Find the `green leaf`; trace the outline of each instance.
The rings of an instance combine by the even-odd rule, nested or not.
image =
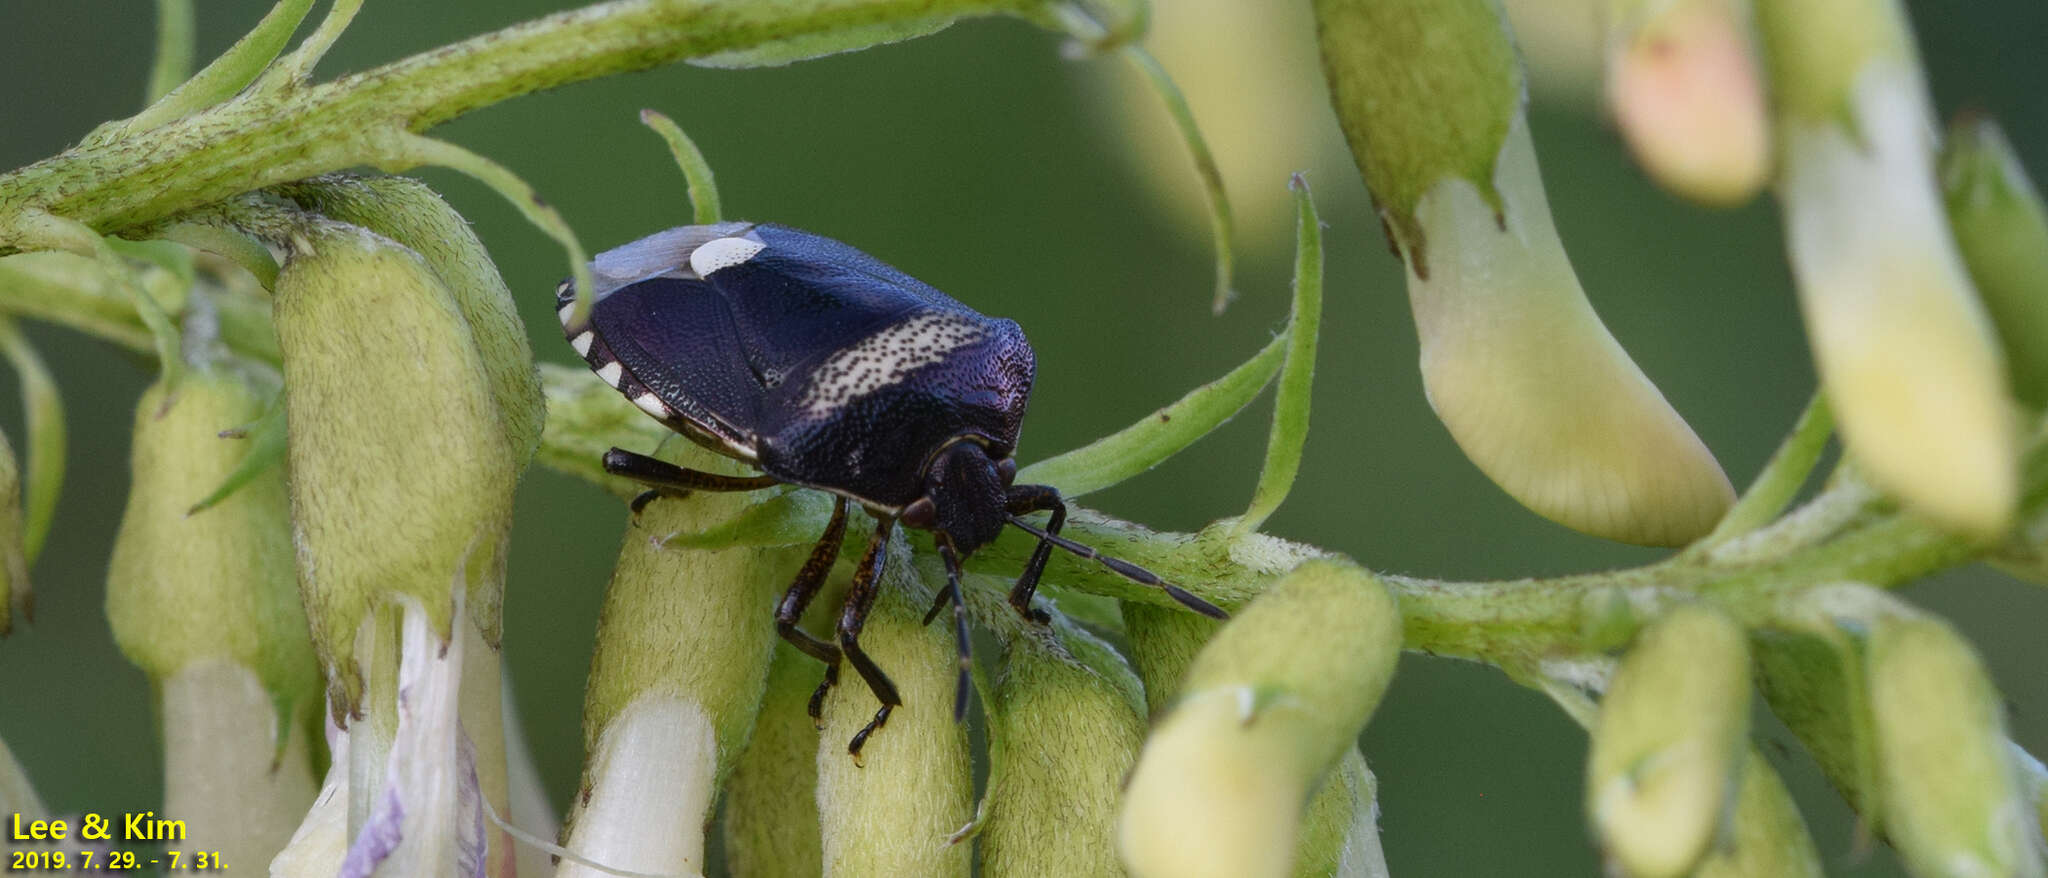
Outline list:
[[[27,444],[26,449],[27,475],[23,486],[24,508],[24,548],[29,564],[38,556],[50,529],[64,476],[66,444],[66,422],[60,392],[48,368],[11,319],[0,317],[0,354],[5,356],[18,374],[26,411]]]
[[[1286,498],[1298,472],[1309,425],[1310,400],[1322,304],[1323,255],[1321,241],[1321,225],[1305,179],[1297,174],[1289,187],[1295,191],[1298,210],[1294,295],[1287,356],[1276,389],[1275,409],[1264,466],[1250,506],[1234,525],[1235,533],[1255,532]]]
[[[192,0],[158,0],[158,35],[155,59],[147,87],[147,101],[153,103],[174,89],[190,76],[195,52],[194,16]]]
[[[643,109],[640,114],[640,120],[664,140],[686,181],[688,197],[693,207],[693,224],[708,225],[722,221],[722,208],[712,169],[695,143],[666,115],[651,109]]]
[[[926,17],[911,17],[862,25],[843,26],[836,29],[763,42],[744,48],[709,54],[688,59],[691,65],[715,68],[747,68],[784,66],[795,62],[860,50],[930,35],[948,27],[959,17],[955,13]]]
[[[147,131],[220,103],[242,91],[278,56],[311,7],[313,0],[281,0],[253,29],[207,66],[130,119],[107,127],[87,138],[88,143],[103,142],[128,133]]]
[[[1283,333],[1240,366],[1218,379],[1193,390],[1174,403],[1117,432],[1085,446],[1027,466],[1017,474],[1018,483],[1051,484],[1070,498],[1107,488],[1143,472],[1173,456],[1235,415],[1270,381],[1283,362],[1289,336]]]

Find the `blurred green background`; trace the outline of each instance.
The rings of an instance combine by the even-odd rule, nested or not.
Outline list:
[[[1291,232],[1281,205],[1287,171],[1308,167],[1329,231],[1329,290],[1310,441],[1300,481],[1270,531],[1347,553],[1378,569],[1441,577],[1514,577],[1640,563],[1658,554],[1586,538],[1525,513],[1461,456],[1422,398],[1403,283],[1326,109],[1304,0],[1291,14],[1257,3],[1160,0],[1161,55],[1184,78],[1219,149],[1243,218],[1238,302],[1221,318],[1209,313],[1210,254],[1186,158],[1155,146],[1163,116],[1116,60],[1062,61],[1057,39],[1016,21],[975,21],[912,43],[771,70],[719,71],[678,66],[564,88],[485,109],[436,131],[518,170],[561,210],[594,251],[688,219],[679,175],[635,111],[653,106],[681,121],[716,167],[729,217],[782,221],[852,242],[986,312],[1020,320],[1036,346],[1041,368],[1021,457],[1034,461],[1116,429],[1241,361],[1285,319]],[[1647,185],[1598,113],[1586,77],[1592,49],[1571,39],[1595,22],[1588,4],[1532,1],[1523,36],[1537,69],[1531,113],[1553,210],[1586,289],[1612,329],[1743,485],[1808,398],[1813,382],[1770,201],[1720,213],[1684,206]],[[162,801],[147,681],[114,650],[101,610],[105,566],[127,484],[127,424],[152,368],[108,344],[38,325],[31,330],[61,378],[72,420],[69,476],[55,529],[36,573],[37,621],[0,644],[0,729],[54,810],[144,810]],[[1386,853],[1396,875],[1595,875],[1598,866],[1579,815],[1584,735],[1543,698],[1476,664],[1409,657],[1364,740],[1380,780]],[[532,743],[558,806],[573,787],[582,756],[577,726],[596,613],[625,512],[596,488],[536,469],[522,488],[507,606],[505,648]],[[12,0],[0,12],[0,169],[59,152],[98,122],[138,108],[153,41],[152,3]],[[2022,1],[1912,4],[1933,90],[1942,113],[1976,105],[2000,118],[2038,178],[2048,174],[2048,95],[2040,87],[2048,4]],[[1975,567],[1915,586],[1906,594],[1958,622],[1986,654],[2008,699],[2016,738],[2037,754],[2048,752],[2048,592]],[[1256,478],[1270,404],[1262,403],[1181,457],[1088,503],[1154,527],[1186,530],[1241,509]],[[562,0],[508,0],[489,4],[371,2],[322,67],[322,76],[356,70],[566,6]],[[422,174],[472,220],[516,293],[542,359],[571,362],[550,310],[563,255],[494,195],[462,177]],[[1852,818],[1787,733],[1770,724],[1758,732],[1800,799],[1832,873],[1900,875],[1891,852],[1858,850]],[[262,0],[209,0],[199,5],[200,59],[210,58],[262,15]],[[19,397],[9,376],[0,392],[0,425],[20,437]]]

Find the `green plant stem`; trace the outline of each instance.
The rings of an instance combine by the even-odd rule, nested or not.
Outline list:
[[[506,98],[602,76],[853,27],[901,20],[997,13],[1025,14],[1040,5],[1022,0],[786,0],[782,2],[733,2],[729,0],[618,0],[540,18],[324,83],[266,82],[221,104],[167,122],[143,137],[101,139],[0,176],[0,255],[28,244],[18,227],[20,217],[39,211],[74,220],[103,233],[158,219],[250,190],[365,164],[396,171],[411,167],[404,137]]]
[[[1808,479],[1833,432],[1833,417],[1824,394],[1816,393],[1796,423],[1791,433],[1766,464],[1749,488],[1710,534],[1694,546],[1698,550],[1710,549],[1763,527],[1782,513]]]

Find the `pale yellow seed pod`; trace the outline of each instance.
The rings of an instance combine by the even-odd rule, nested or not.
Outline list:
[[[1376,780],[1355,746],[1340,759],[1339,768],[1327,776],[1303,813],[1293,873],[1300,878],[1380,876],[1386,873],[1377,824]],[[1200,649],[1223,623],[1182,610],[1128,602],[1122,609],[1133,664],[1141,678],[1149,717],[1162,718],[1177,698],[1188,669]]]
[[[0,432],[0,637],[10,632],[15,615],[26,617],[32,596],[25,545],[20,471],[17,457],[4,432]]]
[[[133,438],[130,494],[110,560],[106,608],[116,642],[155,684],[165,752],[165,812],[187,822],[190,844],[242,863],[266,863],[282,849],[315,794],[307,724],[317,714],[318,678],[297,589],[284,474],[276,467],[258,475],[221,502],[195,514],[188,511],[227,477],[247,452],[248,441],[222,438],[221,431],[255,422],[275,395],[275,377],[255,377],[226,365],[202,365],[188,372],[168,406],[164,385],[152,386],[138,401]]]
[[[848,741],[874,715],[878,702],[855,672],[847,667],[823,705],[823,727],[816,755],[823,869],[826,878],[880,875],[966,876],[970,868],[970,847],[950,843],[950,835],[970,821],[974,808],[971,757],[965,725],[953,721],[957,665],[955,644],[948,626],[919,624],[930,593],[909,570],[907,545],[899,535],[893,542],[879,594],[859,642],[895,683],[904,702],[866,742],[859,761],[848,754]]]
[[[1420,199],[1417,209],[1428,261],[1412,264],[1407,281],[1420,339],[1422,376],[1429,402],[1466,455],[1497,484],[1534,512],[1579,531],[1625,542],[1649,545],[1681,545],[1707,533],[1734,501],[1733,488],[1711,453],[1607,330],[1587,300],[1552,224],[1524,114],[1514,114],[1493,175],[1502,205],[1499,210],[1463,178],[1445,178]]]
[[[978,835],[984,871],[992,875],[1121,876],[1113,832],[1122,783],[1135,761],[1144,736],[1143,697],[1136,677],[1110,647],[1078,627],[1062,625],[1058,635],[1049,629],[1019,631],[1009,638],[988,709],[991,773]]]
[[[745,494],[700,492],[685,498],[660,498],[647,505],[628,529],[601,614],[584,711],[586,762],[584,791],[572,811],[567,845],[572,851],[608,867],[655,873],[704,872],[705,830],[717,790],[755,725],[776,637],[772,607],[808,553],[802,548],[712,550],[663,546],[661,539],[671,533],[700,529],[729,518],[754,499]],[[679,443],[685,467],[737,474],[737,464],[688,443]],[[566,860],[557,875],[601,877],[603,873]]]
[[[1304,807],[1342,755],[1352,746],[1392,675],[1401,642],[1400,613],[1383,585],[1361,569],[1333,562],[1307,562],[1278,581],[1218,632],[1191,665],[1183,695],[1149,737],[1128,787],[1118,829],[1118,845],[1126,867],[1136,876],[1284,876],[1292,874]]]
[[[1715,206],[1735,206],[1752,198],[1769,178],[1771,146],[1759,59],[1751,38],[1748,0],[1623,0],[1611,11],[1607,52],[1606,97],[1608,107],[1637,161],[1661,187],[1688,199]]]
[[[474,337],[447,285],[417,253],[365,229],[322,221],[306,230],[278,276],[274,314],[285,378],[292,504],[302,589],[317,651],[330,676],[330,697],[336,710],[353,711],[363,689],[363,671],[352,658],[365,615],[394,595],[418,597],[445,643],[452,631],[449,615],[455,584],[471,580],[467,606],[487,644],[497,642],[502,584],[493,562],[507,533],[519,457],[508,441]]]
[[[1628,875],[1649,878],[1685,875],[1698,863],[1719,830],[1735,790],[1745,752],[1750,695],[1748,650],[1742,629],[1715,609],[1689,604],[1675,609],[1643,630],[1613,676],[1601,702],[1588,761],[1586,788],[1588,815],[1605,853]]]
[[[1974,649],[1946,623],[1928,616],[1887,619],[1871,632],[1867,662],[1878,755],[1885,832],[1915,874],[1925,876],[2042,876],[2044,866],[2035,831],[2035,813],[2020,793],[1998,695]]]
[[[1692,872],[1693,878],[1820,878],[1824,875],[1813,840],[1787,788],[1760,753],[1750,747],[1744,755],[1741,778],[1726,833],[1710,849]]]
[[[1932,116],[1903,9],[1896,0],[1817,3],[1782,0],[1758,5],[1758,20],[1771,67],[1780,161],[1779,188],[1790,260],[1814,357],[1847,450],[1874,483],[1949,529],[1989,541],[2008,532],[2018,498],[2018,442],[2005,364],[1992,323],[1961,261],[1935,181]]]

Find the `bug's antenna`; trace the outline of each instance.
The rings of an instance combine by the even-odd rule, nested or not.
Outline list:
[[[954,715],[956,723],[964,720],[971,689],[970,674],[972,663],[968,622],[961,586],[962,573],[959,558],[948,538],[942,532],[935,541],[945,565],[948,582],[947,588],[938,595],[923,619],[923,624],[929,625],[950,597],[954,613],[959,664]]]
[[[1217,619],[1229,619],[1228,614],[1220,608],[1181,588],[1165,581],[1146,569],[1114,557],[1103,555],[1093,548],[1046,531],[1027,522],[1017,515],[1009,515],[1009,522],[1039,539],[1080,557],[1094,560],[1122,576],[1135,582],[1159,587],[1175,600],[1200,614]]]

